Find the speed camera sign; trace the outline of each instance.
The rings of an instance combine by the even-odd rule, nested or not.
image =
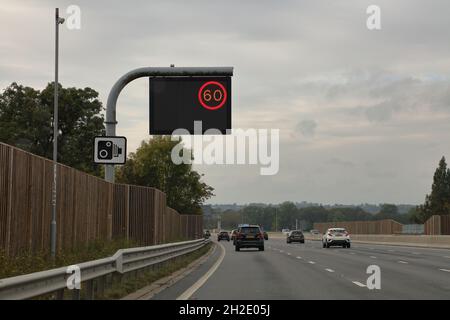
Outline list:
[[[125,137],[119,137],[115,136],[113,137],[104,136],[94,137],[94,163],[99,164],[125,164],[126,160],[126,142],[127,142]]]

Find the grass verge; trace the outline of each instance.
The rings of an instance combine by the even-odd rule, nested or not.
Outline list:
[[[139,246],[137,244],[126,240],[114,240],[110,241],[94,241],[84,245],[79,246],[69,251],[59,253],[54,262],[48,253],[29,253],[25,252],[18,256],[14,257],[8,257],[4,252],[0,252],[0,279],[26,274],[37,272],[103,258],[111,256],[120,249]],[[92,281],[94,299],[102,300],[111,299],[119,299],[144,287],[185,267],[205,254],[209,251],[211,244],[208,244],[203,247],[189,254],[172,259],[164,263],[137,271],[128,273],[123,275],[118,274],[108,275]],[[57,293],[49,294],[34,298],[40,300],[69,299],[73,298],[74,291],[65,289],[59,299]],[[80,299],[87,299],[86,284],[82,282],[82,287],[80,291]]]
[[[55,268],[79,263],[103,258],[111,256],[120,249],[132,247],[136,247],[138,245],[132,241],[119,239],[109,241],[101,240],[92,241],[86,244],[80,245],[71,250],[67,250],[57,254],[54,262],[48,252],[38,252],[36,253],[26,252],[14,257],[8,257],[5,252],[0,251],[0,279],[26,274],[32,273]]]

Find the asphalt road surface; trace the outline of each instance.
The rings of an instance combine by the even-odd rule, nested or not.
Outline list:
[[[360,244],[353,243],[349,250],[338,247],[326,249],[322,248],[320,241],[308,241],[304,244],[287,244],[284,238],[272,238],[265,242],[265,252],[260,252],[253,249],[243,249],[239,252],[235,252],[232,242],[221,242],[207,262],[187,277],[154,297],[154,299],[175,299],[181,297],[200,300],[217,299],[231,300],[264,299],[427,299],[450,299],[450,250],[395,246]],[[369,289],[366,285],[369,276],[366,272],[369,265],[379,266],[381,275],[381,289]]]

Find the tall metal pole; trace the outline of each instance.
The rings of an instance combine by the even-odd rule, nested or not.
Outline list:
[[[59,131],[58,124],[58,91],[59,87],[58,76],[59,42],[59,24],[65,23],[63,19],[59,17],[59,8],[55,8],[55,70],[54,93],[54,108],[53,131],[53,175],[52,198],[52,209],[51,232],[51,256],[54,258],[56,254],[56,246],[57,224],[56,218],[57,212],[56,213],[57,197],[57,143]]]
[[[275,232],[277,232],[278,228],[278,224],[277,213],[277,209],[275,206],[275,221],[276,219],[275,224]]]

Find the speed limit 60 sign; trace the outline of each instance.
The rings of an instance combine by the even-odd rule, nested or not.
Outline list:
[[[185,129],[192,134],[203,133],[209,129],[216,129],[225,134],[227,129],[231,129],[231,77],[169,77],[165,78],[150,78],[150,134],[172,134],[175,129]],[[194,121],[202,121],[202,132],[194,132]]]

